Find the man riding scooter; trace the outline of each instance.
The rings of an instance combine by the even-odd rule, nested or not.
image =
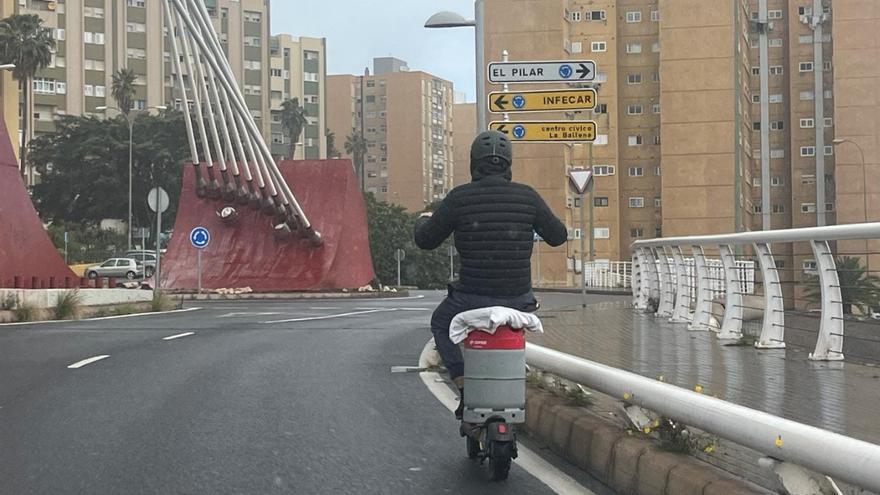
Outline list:
[[[536,191],[529,186],[512,181],[512,145],[505,135],[496,131],[487,131],[478,135],[471,146],[470,163],[472,182],[452,189],[434,213],[425,213],[417,221],[415,227],[415,242],[422,249],[436,249],[453,233],[461,264],[459,279],[449,285],[447,296],[432,315],[431,328],[437,349],[462,398],[464,394],[464,365],[460,348],[450,340],[449,331],[451,321],[459,313],[484,307],[501,306],[528,312],[537,309],[531,285],[531,258],[535,232],[551,246],[560,246],[567,241],[567,230]],[[457,419],[462,419],[463,399],[455,413]]]

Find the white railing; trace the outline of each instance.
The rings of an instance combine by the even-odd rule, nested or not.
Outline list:
[[[782,230],[747,232],[733,234],[652,239],[633,243],[632,289],[636,309],[655,309],[658,316],[669,317],[671,322],[689,323],[689,330],[715,330],[721,339],[739,339],[742,335],[744,296],[754,293],[755,266],[743,266],[734,253],[752,249],[760,267],[763,289],[762,326],[762,331],[756,348],[784,348],[785,310],[781,280],[771,247],[783,243],[809,243],[816,266],[821,306],[819,333],[815,349],[810,358],[816,360],[843,360],[844,306],[853,302],[843,300],[835,259],[829,241],[880,239],[880,223],[857,224]],[[710,325],[713,301],[720,296],[718,288],[724,295],[724,315],[719,329]],[[718,251],[718,259],[708,259],[706,250]],[[686,250],[693,257],[689,260],[684,257]],[[691,301],[695,302],[692,312]]]

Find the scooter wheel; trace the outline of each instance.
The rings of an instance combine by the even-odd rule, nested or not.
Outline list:
[[[469,459],[476,459],[481,451],[480,446],[478,441],[474,439],[469,436],[466,436],[467,454]]]
[[[493,447],[489,460],[489,466],[492,481],[502,481],[507,480],[511,464],[511,456],[510,447],[507,443],[500,444],[496,443]]]

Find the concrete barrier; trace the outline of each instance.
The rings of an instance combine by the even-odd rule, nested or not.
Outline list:
[[[103,306],[119,304],[151,302],[153,297],[153,292],[148,290],[114,289],[78,289],[81,299],[80,306]],[[0,289],[0,301],[14,300],[21,304],[27,304],[37,309],[43,309],[55,307],[59,298],[69,291],[68,289]]]

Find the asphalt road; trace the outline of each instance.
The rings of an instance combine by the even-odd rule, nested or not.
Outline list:
[[[429,335],[428,320],[441,295],[427,292],[423,298],[375,301],[229,302],[198,303],[199,310],[163,315],[0,328],[0,494],[127,493],[199,494],[244,493],[386,493],[539,494],[552,492],[545,484],[515,464],[506,483],[487,482],[487,470],[466,459],[463,440],[457,435],[457,423],[414,373],[389,373],[394,365],[414,365]],[[576,301],[573,295],[548,296],[544,304],[563,305]]]

